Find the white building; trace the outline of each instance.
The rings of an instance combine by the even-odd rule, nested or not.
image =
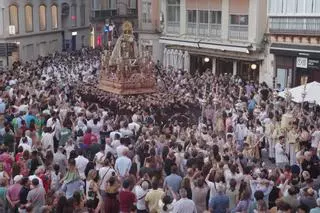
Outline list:
[[[320,81],[320,5],[320,0],[269,0],[268,8],[269,32],[269,51],[270,53],[266,59],[270,72],[271,81],[275,84],[281,84],[282,87],[291,87],[302,84],[303,80],[307,76],[309,82],[314,81]]]
[[[212,69],[213,73],[218,74],[231,73],[235,75],[239,75],[245,79],[250,80],[258,80],[263,81],[266,68],[263,62],[265,55],[265,33],[267,29],[267,0],[162,0],[161,14],[164,18],[164,31],[161,37],[160,42],[165,45],[164,56],[163,61],[166,67],[171,66],[184,69],[193,72],[197,70],[201,72],[207,69]],[[181,60],[182,55],[188,60]]]
[[[0,0],[0,66],[9,64],[18,59],[25,61],[35,59],[39,56],[44,56],[56,51],[69,50],[75,50],[88,45],[90,32],[89,31],[89,13],[90,11],[89,0],[4,0]]]

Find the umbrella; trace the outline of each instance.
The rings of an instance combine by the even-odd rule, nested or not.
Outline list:
[[[319,94],[320,88],[320,83],[315,81],[304,85],[302,85],[289,89],[289,93],[290,93],[292,97],[292,101],[297,103],[301,103],[304,101],[306,102],[320,104],[320,92]],[[279,93],[278,92],[278,96],[283,97],[281,98],[286,98],[286,91],[284,91]],[[305,93],[305,96],[303,100],[302,94]]]
[[[185,51],[183,56],[184,60],[184,71],[187,71],[188,72],[190,68],[190,56],[188,52],[189,51]]]

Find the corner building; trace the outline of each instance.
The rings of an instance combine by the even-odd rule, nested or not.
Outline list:
[[[192,72],[202,72],[208,69],[212,70],[214,74],[218,75],[227,73],[240,76],[246,80],[264,81],[264,75],[266,68],[264,63],[265,51],[265,33],[267,29],[267,0],[163,0],[161,6],[164,19],[163,26],[163,33],[160,39],[160,43],[164,44],[163,61],[165,66],[175,69],[181,69]],[[182,56],[183,62],[180,61]]]

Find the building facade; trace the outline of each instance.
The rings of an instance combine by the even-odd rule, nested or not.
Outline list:
[[[24,61],[36,59],[39,56],[45,56],[56,51],[79,49],[84,46],[88,46],[90,33],[89,28],[89,16],[90,8],[89,0],[3,0],[0,3],[0,65],[8,65],[17,59]]]
[[[160,11],[161,1],[143,0],[138,0],[138,14],[139,26],[137,32],[138,33],[139,49],[140,53],[150,54],[154,62],[162,59],[162,44],[159,43],[160,36],[162,31],[161,19],[160,15]]]
[[[163,63],[167,67],[172,67],[175,69],[181,69],[201,72],[207,69],[212,69],[212,73],[219,74],[230,73],[234,75],[239,75],[247,80],[258,80],[262,81],[264,77],[265,68],[263,60],[265,55],[265,33],[267,29],[267,0],[162,0],[161,11],[160,17],[164,17],[163,27],[164,27],[160,42],[165,45]]]
[[[129,20],[133,25],[134,31],[137,31],[138,25],[137,0],[91,0],[91,12],[90,16],[91,28],[91,46],[95,47],[98,46],[103,46],[108,47],[108,45],[114,44],[115,40],[121,33],[121,26],[124,21]]]
[[[308,79],[308,82],[315,81],[320,82],[320,0],[269,0],[268,10],[269,30],[269,54],[266,60],[270,68],[270,73],[273,79],[273,84],[281,84],[282,87],[291,87],[301,85],[307,75]]]

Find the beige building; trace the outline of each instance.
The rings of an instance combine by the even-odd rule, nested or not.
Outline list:
[[[267,29],[267,0],[163,0],[162,3],[159,17],[164,17],[163,22],[163,32],[159,42],[165,45],[163,53],[163,63],[165,67],[171,67],[175,69],[181,69],[201,72],[207,69],[211,69],[213,73],[218,74],[231,73],[234,75],[239,75],[246,79],[263,81],[264,73],[266,70],[263,60],[265,55],[265,33]]]
[[[90,32],[89,31],[89,15],[90,9],[89,0],[4,0],[0,0],[0,65],[5,66],[17,59],[24,61],[35,59],[39,56],[45,56],[56,51],[81,49],[80,48],[88,45]]]
[[[151,54],[154,62],[162,59],[162,47],[163,45],[158,42],[160,38],[163,26],[161,24],[161,20],[160,11],[161,1],[147,0],[138,0],[138,14],[139,26],[137,32],[138,34],[139,50],[142,54],[144,53]]]
[[[302,84],[303,79],[307,76],[309,82],[314,81],[320,82],[320,6],[320,0],[269,0],[268,8],[269,36],[269,52],[268,56],[265,60],[268,68],[267,80],[275,85],[276,84],[280,84],[282,88],[287,87],[291,87]]]

